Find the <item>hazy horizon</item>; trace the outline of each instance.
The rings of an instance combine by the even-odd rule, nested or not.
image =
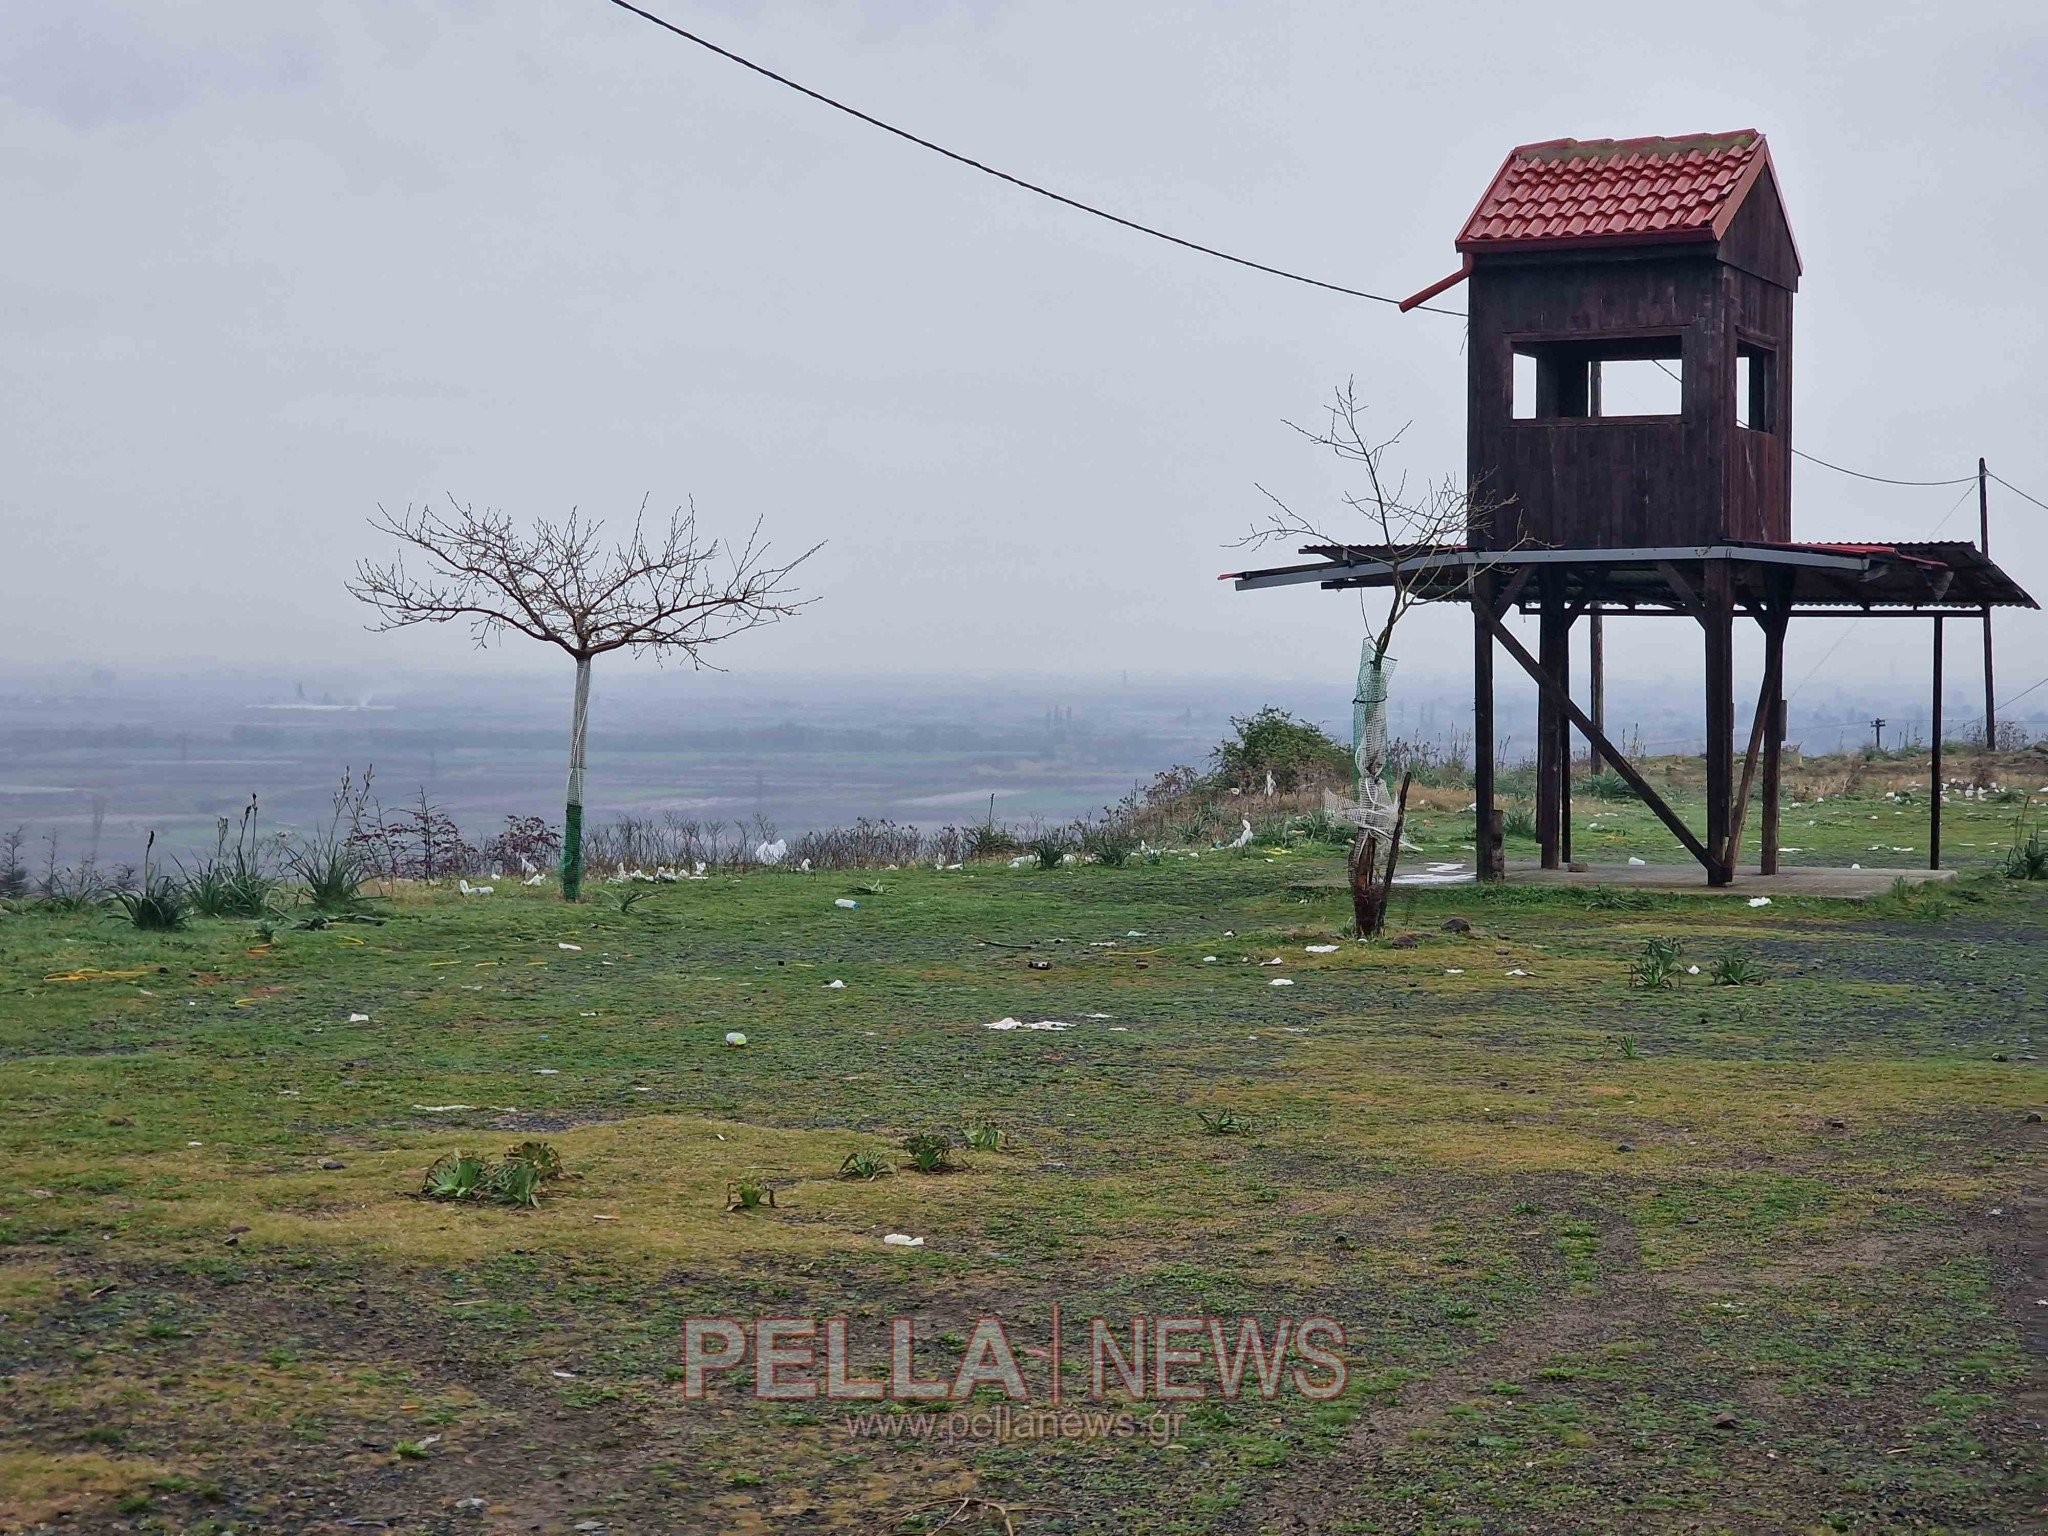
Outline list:
[[[451,494],[528,518],[696,503],[711,531],[764,527],[781,549],[827,541],[803,579],[818,605],[720,656],[745,675],[1106,672],[1182,679],[1267,672],[1346,686],[1361,626],[1353,599],[1309,590],[1237,594],[1216,573],[1287,555],[1232,548],[1271,489],[1339,527],[1341,476],[1290,430],[1349,376],[1416,476],[1462,472],[1465,386],[1460,324],[1274,280],[1087,219],[878,134],[595,1],[171,6],[84,0],[28,10],[0,41],[0,171],[14,215],[0,372],[0,522],[10,554],[0,648],[13,664],[310,664],[545,673],[519,646],[473,661],[455,632],[369,635],[343,585],[357,558],[387,554],[369,514]],[[1804,260],[1794,378],[1796,443],[1830,461],[1908,479],[1970,475],[1977,459],[2048,500],[2038,241],[2048,193],[2048,13],[2038,6],[1728,5],[1709,29],[1688,13],[1580,6],[1570,27],[1539,8],[1191,4],[1162,14],[1045,0],[881,0],[797,6],[675,0],[677,19],[794,76],[1013,171],[1249,257],[1399,296],[1451,270],[1455,229],[1513,143],[1755,126],[1767,132]],[[1875,485],[1798,465],[1794,525],[1802,539],[1975,537],[1973,490]],[[1899,685],[1926,672],[1924,625],[1861,624],[1815,686]],[[1643,625],[1611,650],[1614,680],[1696,691],[1700,648],[1689,626]],[[1456,682],[1470,662],[1464,614],[1420,611],[1402,632],[1403,678]],[[1993,553],[2025,584],[2048,591],[2048,518],[1994,485]],[[2048,672],[2048,621],[2001,616],[2001,673],[2014,693]],[[1837,625],[1794,625],[1791,675],[1815,666],[1840,635]]]

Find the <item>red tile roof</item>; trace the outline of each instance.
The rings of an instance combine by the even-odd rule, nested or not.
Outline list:
[[[1456,248],[1467,253],[1536,244],[1549,248],[1616,243],[1654,243],[1719,239],[1750,187],[1771,162],[1763,136],[1752,129],[1730,133],[1583,142],[1567,139],[1521,146],[1512,150],[1459,236]]]

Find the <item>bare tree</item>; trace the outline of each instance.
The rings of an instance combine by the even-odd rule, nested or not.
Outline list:
[[[1481,565],[1451,570],[1422,564],[1426,557],[1467,548],[1501,505],[1446,476],[1412,490],[1406,473],[1395,471],[1388,460],[1406,428],[1383,438],[1369,434],[1353,380],[1334,391],[1320,429],[1287,424],[1306,439],[1363,472],[1363,487],[1340,493],[1342,506],[1365,519],[1364,538],[1331,533],[1260,484],[1271,507],[1239,545],[1306,539],[1325,548],[1350,550],[1385,565],[1386,610],[1369,634],[1361,663],[1355,720],[1359,834],[1349,860],[1358,935],[1370,938],[1382,929],[1397,859],[1411,776],[1404,775],[1396,799],[1379,777],[1385,767],[1384,712],[1394,633],[1416,602],[1467,597]]]
[[[1309,539],[1320,545],[1351,548],[1385,561],[1390,567],[1386,611],[1373,636],[1373,649],[1384,659],[1398,624],[1417,601],[1465,596],[1475,570],[1445,589],[1445,573],[1411,568],[1416,558],[1465,546],[1472,535],[1485,529],[1502,503],[1464,489],[1449,475],[1411,491],[1408,474],[1392,469],[1387,459],[1405,433],[1405,426],[1382,439],[1367,433],[1364,405],[1358,400],[1354,381],[1348,381],[1334,391],[1320,429],[1285,423],[1304,438],[1365,473],[1363,490],[1341,492],[1341,505],[1365,519],[1364,537],[1333,533],[1262,485],[1256,487],[1271,504],[1267,514],[1238,544],[1252,547],[1279,540]]]
[[[818,546],[787,562],[772,562],[757,523],[741,546],[700,538],[693,504],[670,515],[665,531],[647,535],[644,500],[628,538],[607,548],[600,539],[603,524],[571,512],[563,523],[543,522],[523,533],[506,514],[454,502],[447,511],[411,506],[399,517],[380,509],[371,525],[407,546],[386,566],[362,561],[347,588],[379,613],[376,633],[427,623],[467,622],[480,648],[510,632],[557,646],[576,664],[561,874],[563,899],[580,899],[586,734],[591,663],[611,651],[683,655],[696,667],[707,667],[706,650],[741,633],[789,616],[806,604],[789,585],[790,575]],[[407,551],[423,556],[427,569],[418,575],[405,564]]]

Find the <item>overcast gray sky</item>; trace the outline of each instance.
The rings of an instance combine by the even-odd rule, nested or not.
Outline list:
[[[1360,628],[1352,601],[1312,590],[1238,595],[1212,579],[1245,559],[1224,547],[1259,511],[1255,479],[1313,507],[1340,483],[1287,428],[1349,374],[1419,475],[1463,467],[1460,323],[1297,287],[1128,234],[945,163],[748,74],[597,0],[68,2],[14,7],[0,38],[0,164],[9,233],[0,282],[0,511],[8,554],[0,643],[14,662],[300,659],[436,663],[464,654],[455,633],[370,636],[342,587],[375,507],[451,493],[528,516],[695,500],[714,529],[762,518],[782,546],[829,540],[809,579],[824,601],[791,626],[746,638],[725,659],[743,669],[1308,672],[1349,666]],[[1404,295],[1451,269],[1453,233],[1516,141],[1758,127],[1768,133],[1803,256],[1794,413],[1800,447],[1836,461],[1911,478],[1969,474],[1976,458],[2048,500],[2043,268],[2048,205],[2048,8],[2031,4],[1497,5],[654,0],[650,6],[796,77],[1000,166],[1199,240],[1344,283]],[[1794,523],[1802,538],[1927,536],[1958,494],[1867,485],[1801,466]],[[1997,492],[1993,552],[2038,593],[2048,592],[2048,514]],[[1866,624],[1833,663],[1856,679],[1925,666],[1923,627]],[[1458,675],[1469,621],[1431,614],[1397,645],[1410,672]],[[1698,665],[1696,636],[1646,622],[1614,655],[1618,673]],[[2031,615],[2003,621],[2012,688],[2048,670],[2048,625]],[[1796,676],[1838,633],[1817,624],[1793,639]],[[1973,534],[1974,505],[1944,531]]]

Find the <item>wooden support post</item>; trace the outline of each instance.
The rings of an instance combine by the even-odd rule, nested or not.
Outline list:
[[[1589,665],[1590,713],[1596,729],[1605,734],[1604,643],[1604,613],[1597,603],[1590,611],[1589,646]],[[1602,760],[1598,750],[1589,745],[1589,773],[1598,774],[1602,768]]]
[[[1475,808],[1475,867],[1480,880],[1497,879],[1501,872],[1494,864],[1492,839],[1495,827],[1494,637],[1491,622],[1494,600],[1494,579],[1483,573],[1474,582],[1472,596],[1474,619],[1474,710],[1473,735]]]
[[[1769,643],[1770,627],[1766,619],[1766,658],[1764,676],[1760,687],[1739,785],[1736,792],[1727,844],[1723,851],[1723,861],[1732,873],[1740,863],[1742,834],[1761,749],[1768,738],[1782,679],[1777,670],[1778,658]]]
[[[1556,695],[1547,687],[1538,695],[1536,817],[1541,867],[1551,871],[1562,867],[1564,841],[1562,819],[1569,764],[1561,760],[1562,749],[1568,746],[1568,735],[1559,728],[1562,716]],[[1558,654],[1569,632],[1564,626],[1563,600],[1553,573],[1547,569],[1540,576],[1539,663],[1546,678],[1560,682],[1567,675]]]
[[[1723,559],[1710,562],[1705,573],[1706,598],[1702,621],[1705,632],[1706,847],[1709,851],[1708,880],[1711,887],[1730,884],[1733,873],[1726,856],[1732,821],[1732,789],[1734,714],[1733,687],[1733,606],[1729,563]]]
[[[1784,642],[1790,617],[1779,612],[1765,627],[1766,670],[1775,674],[1778,683],[1769,700],[1769,717],[1764,747],[1759,870],[1765,876],[1779,873],[1782,790],[1782,755],[1786,726],[1786,705],[1782,690]]]
[[[1933,618],[1931,717],[1931,758],[1929,792],[1929,870],[1939,870],[1941,866],[1942,797],[1943,783],[1943,716],[1944,620],[1938,615]]]
[[[1984,669],[1984,736],[1986,752],[1997,751],[1997,725],[1994,695],[1993,630],[1992,611],[1987,604],[1982,613]],[[1977,475],[1980,516],[1980,551],[1988,561],[1988,473],[1985,459],[1980,456]]]
[[[1713,866],[1707,848],[1641,774],[1567,696],[1558,696],[1556,701],[1642,801],[1705,869]],[[1544,673],[1538,661],[1488,608],[1475,609],[1489,625],[1497,641],[1544,693],[1556,694],[1556,681]]]

